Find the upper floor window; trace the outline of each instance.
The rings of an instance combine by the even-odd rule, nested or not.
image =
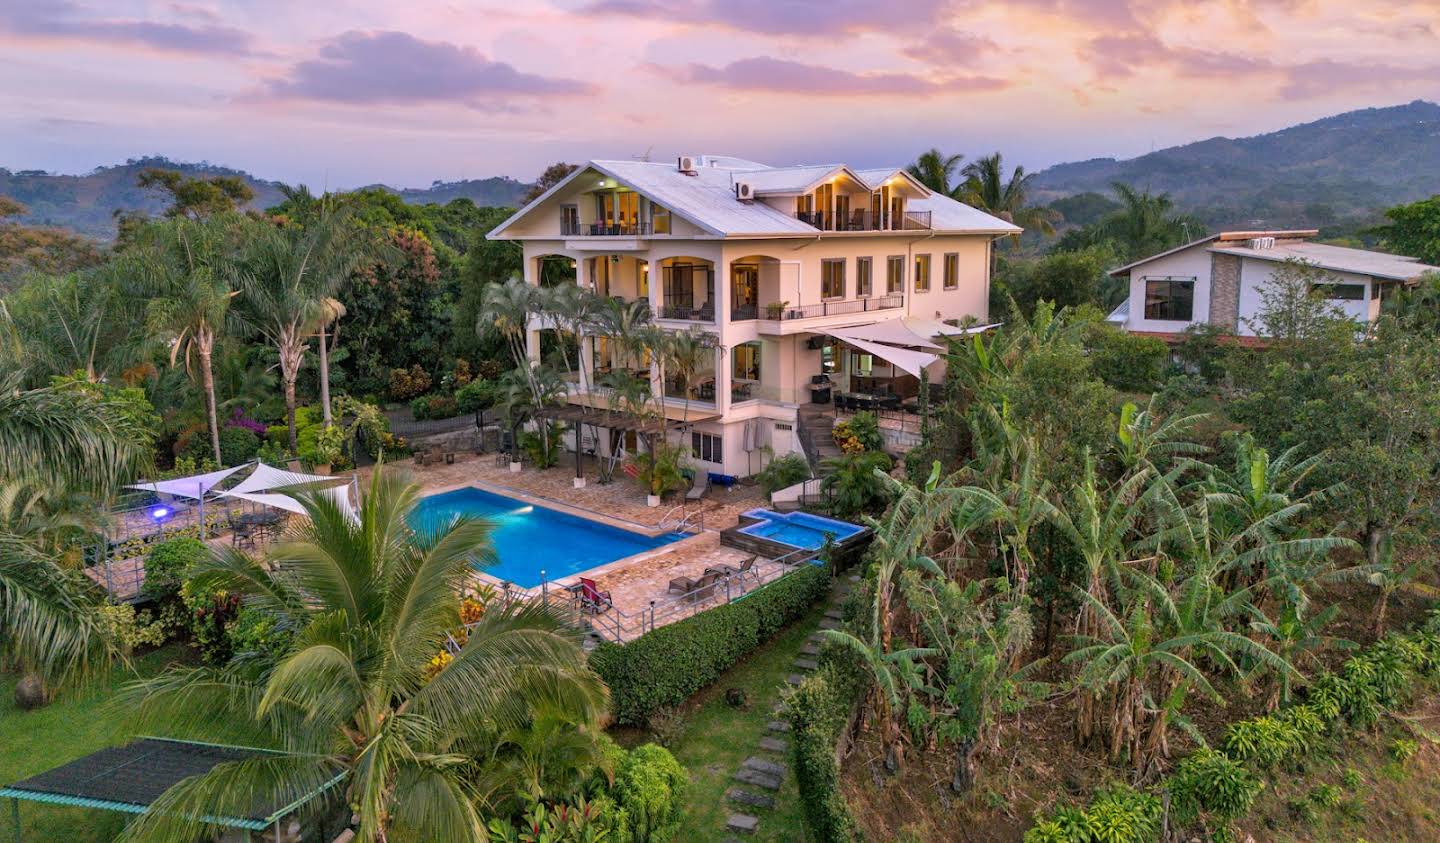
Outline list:
[[[669,209],[654,203],[650,203],[651,213],[651,229],[654,234],[671,234],[671,214]]]
[[[862,296],[870,296],[872,293],[872,258],[868,257],[859,257],[857,260],[857,295]]]
[[[1193,311],[1195,278],[1168,278],[1145,279],[1145,302],[1144,315],[1146,319],[1173,321],[1193,321]]]
[[[929,292],[930,286],[931,254],[916,254],[915,259],[914,290],[918,293]]]
[[[845,259],[823,259],[822,264],[822,298],[826,299],[841,298],[845,297]]]
[[[1324,299],[1329,300],[1360,301],[1365,299],[1365,287],[1361,284],[1335,283],[1323,283],[1321,284],[1312,284],[1311,289],[1312,293]]]
[[[958,276],[959,272],[958,261],[959,257],[957,253],[948,253],[944,255],[943,274],[943,288],[947,290],[952,290],[958,288]]]
[[[886,294],[895,294],[903,292],[905,259],[904,255],[896,255],[887,257],[887,265]]]

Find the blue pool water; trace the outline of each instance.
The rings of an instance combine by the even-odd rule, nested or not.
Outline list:
[[[685,536],[676,532],[652,537],[471,487],[427,497],[419,503],[410,518],[411,527],[419,531],[435,529],[457,516],[478,516],[489,520],[496,526],[491,538],[498,561],[484,570],[488,575],[526,588],[540,585],[542,571],[549,582],[677,541]]]
[[[803,549],[818,549],[823,546],[826,534],[831,535],[834,541],[838,542],[862,532],[865,528],[858,525],[801,512],[779,513],[764,509],[746,511],[745,516],[762,519],[759,523],[742,528],[740,532]]]

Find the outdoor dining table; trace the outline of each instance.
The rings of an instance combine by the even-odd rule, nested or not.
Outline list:
[[[282,518],[278,513],[270,512],[256,512],[243,514],[235,518],[233,523],[237,526],[254,527],[271,527],[279,524]]]

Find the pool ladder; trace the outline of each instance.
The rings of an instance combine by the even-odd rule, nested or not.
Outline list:
[[[699,509],[686,513],[684,504],[672,507],[658,523],[657,528],[663,532],[682,532],[697,533],[704,531],[704,511]]]

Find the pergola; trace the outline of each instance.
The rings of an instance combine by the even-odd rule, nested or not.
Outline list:
[[[170,788],[184,779],[209,772],[219,764],[272,754],[270,750],[148,737],[121,746],[103,749],[1,789],[0,797],[11,799],[15,842],[23,840],[19,804],[22,800],[46,804],[97,809],[141,815]],[[275,831],[275,840],[281,840],[282,821],[339,784],[346,774],[340,773],[312,791],[296,793],[288,804],[256,805],[243,816],[206,816],[203,821],[213,825],[253,832]]]
[[[670,418],[669,406],[663,422],[653,417],[626,411],[576,404],[566,404],[542,408],[536,415],[554,421],[564,422],[575,426],[575,475],[578,481],[583,478],[582,458],[583,454],[583,425],[589,424],[597,431],[602,428],[621,434],[629,432],[648,435],[663,431],[681,429],[687,424],[715,417],[716,413],[700,410],[692,411],[687,419]]]

